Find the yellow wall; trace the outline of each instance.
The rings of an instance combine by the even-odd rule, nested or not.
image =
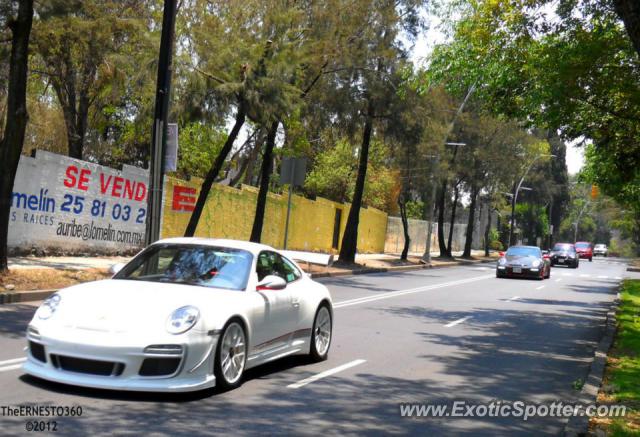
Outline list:
[[[253,187],[244,186],[240,189],[214,184],[207,201],[196,232],[196,236],[249,240],[254,218],[258,190]],[[332,247],[335,210],[342,209],[342,216],[339,242],[341,242],[349,211],[350,205],[337,203],[321,198],[310,200],[300,196],[293,195],[288,240],[288,249],[323,252],[336,252]],[[165,181],[162,232],[162,238],[182,236],[192,212],[174,209],[174,186],[195,188],[198,192],[202,181],[194,178],[189,182],[167,176]],[[383,251],[387,224],[387,214],[372,208],[362,208],[360,214],[360,222],[358,234],[358,253],[378,253]],[[287,204],[287,195],[277,195],[269,192],[262,235],[262,242],[278,248],[283,246]],[[189,194],[192,202],[198,194]]]

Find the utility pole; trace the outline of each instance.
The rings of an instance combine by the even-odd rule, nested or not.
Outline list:
[[[163,18],[158,68],[154,117],[150,160],[149,167],[149,181],[145,243],[149,245],[160,238],[160,226],[162,210],[164,167],[166,144],[167,120],[170,100],[171,82],[171,72],[173,48],[176,8],[176,0],[164,0]]]

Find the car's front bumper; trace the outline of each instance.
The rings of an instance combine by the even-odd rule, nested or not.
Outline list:
[[[510,277],[540,278],[545,267],[541,266],[538,268],[529,268],[521,267],[519,272],[514,272],[513,267],[509,266],[498,266],[496,270],[497,276]]]
[[[212,362],[217,339],[206,335],[191,335],[188,342],[180,345],[184,348],[179,356],[145,352],[150,345],[177,344],[176,339],[161,335],[151,341],[141,341],[121,335],[99,332],[78,333],[76,329],[65,336],[63,330],[47,333],[35,333],[29,329],[27,336],[29,342],[28,357],[23,369],[27,374],[50,381],[93,388],[135,391],[164,392],[180,392],[195,391],[215,386]],[[141,375],[143,363],[147,359],[157,360],[170,357],[180,360],[175,371],[169,374],[146,376]],[[86,363],[114,363],[114,371],[108,375],[101,371],[97,372],[85,365],[81,370],[60,364],[60,359]],[[32,343],[43,346],[45,352],[37,358],[32,351]],[[63,338],[74,338],[72,342]]]
[[[577,263],[579,259],[575,258],[561,257],[555,257],[555,256],[550,258],[550,260],[552,264],[561,265],[573,265]]]

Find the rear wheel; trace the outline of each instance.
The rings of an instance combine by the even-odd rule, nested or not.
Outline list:
[[[316,313],[312,330],[310,350],[310,355],[314,361],[322,361],[327,359],[328,353],[330,346],[332,335],[332,316],[327,304],[322,304],[318,309]]]
[[[240,385],[242,378],[246,362],[246,354],[247,348],[246,335],[243,327],[237,320],[232,320],[226,326],[218,343],[216,353],[214,368],[214,372],[217,381],[217,385],[224,389],[230,389],[235,388]]]
[[[592,262],[593,260],[593,259],[591,256],[589,259],[589,262]]]

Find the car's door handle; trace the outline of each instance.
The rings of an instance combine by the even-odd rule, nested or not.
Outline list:
[[[299,298],[296,298],[292,297],[291,299],[291,303],[293,307],[298,307],[300,306],[300,302]]]

